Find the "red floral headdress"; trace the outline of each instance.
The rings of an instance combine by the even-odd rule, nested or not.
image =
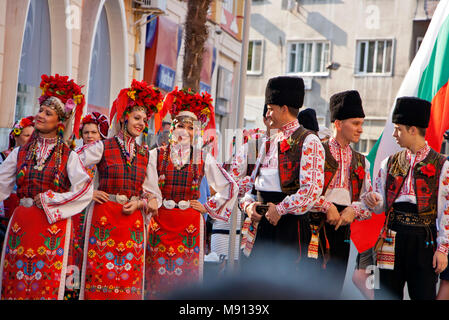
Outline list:
[[[14,137],[17,137],[21,135],[23,129],[30,126],[34,126],[34,118],[33,116],[29,116],[21,119],[16,122],[13,127],[9,134],[9,148],[13,148],[15,145],[15,141]]]
[[[207,125],[213,112],[212,99],[209,93],[205,92],[201,94],[193,92],[191,89],[183,89],[179,90],[176,86],[175,89],[169,93],[167,95],[164,101],[163,109],[165,113],[168,111],[173,119],[181,115],[193,115],[201,123],[204,129]]]
[[[39,103],[42,104],[51,97],[57,97],[62,103],[63,107],[53,103],[55,110],[68,131],[65,136],[71,135],[73,131],[77,139],[79,137],[79,126],[85,103],[85,99],[84,95],[81,91],[82,87],[76,84],[73,79],[69,80],[67,76],[61,76],[57,74],[54,76],[49,76],[44,74],[41,77],[40,87],[42,91],[42,95],[39,99]]]
[[[93,112],[90,114],[88,114],[82,119],[80,127],[80,131],[79,135],[82,136],[82,131],[85,124],[89,124],[91,123],[97,125],[100,135],[103,139],[106,139],[107,137],[109,127],[109,123],[108,118],[104,115],[98,112]]]
[[[138,106],[146,108],[147,118],[149,119],[162,108],[163,95],[158,88],[143,81],[138,81],[134,78],[132,81],[131,87],[122,89],[113,103],[110,114],[111,126],[118,124],[124,113],[131,110],[131,108]],[[115,116],[115,122],[113,121]],[[118,132],[112,132],[115,134]]]

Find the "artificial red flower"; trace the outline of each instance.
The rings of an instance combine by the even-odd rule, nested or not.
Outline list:
[[[357,175],[360,180],[363,180],[365,176],[365,171],[362,165],[359,165],[355,171],[354,171]]]
[[[432,163],[428,163],[427,165],[421,167],[420,171],[425,175],[428,177],[430,177],[434,176],[436,172],[436,168],[435,167]]]
[[[283,153],[290,149],[291,146],[290,145],[287,139],[285,139],[281,142],[280,147],[280,151]]]

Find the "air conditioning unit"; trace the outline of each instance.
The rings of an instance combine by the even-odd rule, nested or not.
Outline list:
[[[166,10],[167,4],[167,0],[133,0],[133,2],[134,8],[142,10],[150,10],[161,11],[165,12]]]

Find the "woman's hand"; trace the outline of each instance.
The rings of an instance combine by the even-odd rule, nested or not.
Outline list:
[[[40,194],[38,194],[34,197],[33,201],[34,199],[34,203],[39,209],[43,209],[40,197]]]
[[[202,214],[207,212],[206,208],[197,200],[190,200],[190,205],[193,209],[198,211]]]
[[[102,204],[108,201],[109,201],[109,197],[108,193],[102,191],[96,190],[94,190],[93,195],[93,201],[98,202],[96,203]]]
[[[142,207],[141,200],[136,200],[128,202],[127,203],[123,205],[122,212],[127,215],[131,215],[133,212]]]
[[[152,199],[148,201],[148,206],[147,210],[148,214],[151,214],[151,216],[157,216],[158,212],[158,203],[156,198],[152,198]]]

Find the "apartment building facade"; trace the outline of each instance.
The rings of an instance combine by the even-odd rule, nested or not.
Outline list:
[[[264,89],[269,78],[280,75],[293,75],[302,77],[305,82],[305,92],[304,108],[312,108],[316,110],[318,121],[321,126],[330,127],[329,97],[336,92],[353,89],[360,91],[366,116],[364,130],[360,142],[354,147],[362,153],[368,153],[381,134],[388,116],[393,105],[396,94],[421,42],[436,7],[439,1],[423,0],[283,0],[275,1],[253,0],[251,8],[251,26],[250,30],[245,103],[245,126],[250,127],[264,127],[261,117],[264,100]]]

